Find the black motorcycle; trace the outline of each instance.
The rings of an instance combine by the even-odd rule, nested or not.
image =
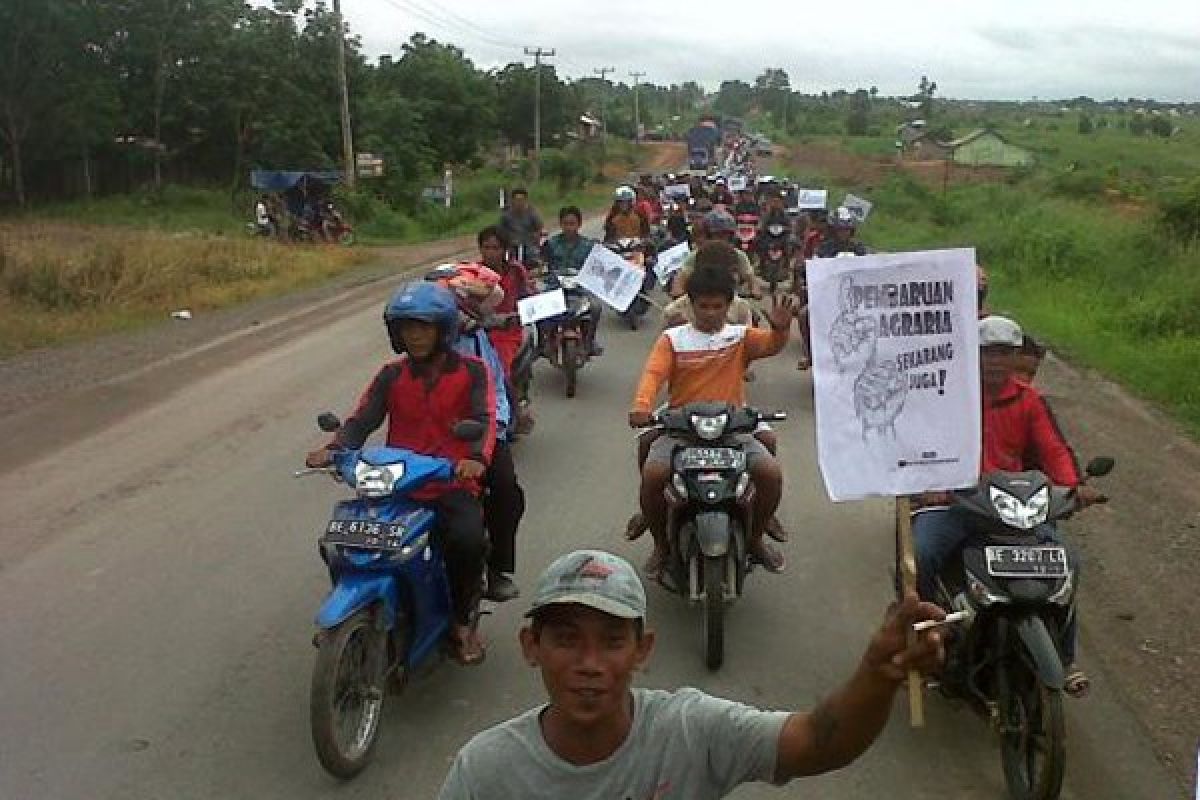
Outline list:
[[[1062,654],[1063,632],[1074,614],[1076,579],[1064,547],[1037,535],[1038,527],[1068,517],[1081,508],[1075,490],[1052,486],[1044,473],[1030,471],[1016,473],[998,472],[987,475],[975,489],[954,493],[954,507],[964,510],[970,535],[959,559],[952,559],[937,577],[937,603],[944,608],[967,613],[966,621],[948,644],[946,666],[939,687],[947,696],[964,700],[990,722],[1001,738],[1002,764],[1009,793],[1016,800],[1053,800],[1059,797],[1065,768],[1065,724],[1062,702],[1066,675]],[[1097,458],[1088,465],[1086,474],[1093,478],[1108,474],[1116,463],[1110,458]]]
[[[774,295],[779,284],[794,276],[790,276],[793,249],[789,230],[787,224],[772,221],[762,232],[759,245],[760,255],[758,267],[760,276],[768,285],[770,293]]]
[[[539,325],[542,344],[541,352],[557,368],[563,371],[566,383],[566,397],[571,398],[576,396],[578,371],[590,360],[594,335],[594,301],[590,294],[578,285],[576,271],[568,271],[561,273],[549,273],[545,279],[543,291],[551,291],[562,288],[566,301],[566,313],[543,321]]]
[[[671,553],[665,568],[664,586],[703,606],[703,632],[706,666],[714,671],[723,664],[725,608],[742,594],[745,578],[752,567],[747,548],[755,495],[744,448],[735,438],[737,434],[752,434],[761,422],[786,420],[785,412],[767,413],[720,403],[695,403],[658,413],[653,420],[664,432],[685,442],[673,451],[671,478],[667,488],[668,506],[667,535]]]

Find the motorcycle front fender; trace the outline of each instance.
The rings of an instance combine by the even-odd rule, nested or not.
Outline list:
[[[361,609],[369,606],[377,601],[383,601],[387,627],[391,629],[395,617],[397,597],[395,577],[385,574],[346,573],[339,576],[335,585],[323,603],[316,616],[316,625],[323,630],[333,628]]]
[[[731,521],[729,515],[724,512],[702,512],[697,514],[695,518],[696,532],[696,539],[701,552],[707,557],[718,557],[726,555],[730,551],[731,533]]]
[[[1039,678],[1046,687],[1055,690],[1063,690],[1065,682],[1065,670],[1056,644],[1043,619],[1038,616],[1030,615],[1012,620],[1011,625],[1031,658]]]

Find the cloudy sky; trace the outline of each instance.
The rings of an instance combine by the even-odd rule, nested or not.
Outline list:
[[[1067,98],[1082,94],[1098,98],[1151,97],[1162,100],[1200,100],[1200,0],[1159,0],[1155,3],[1102,0],[861,0],[839,3],[768,0],[749,3],[709,0],[386,0],[343,0],[343,11],[370,56],[399,52],[401,43],[417,30],[460,46],[481,67],[499,66],[522,57],[523,46],[555,48],[557,69],[575,79],[599,67],[616,66],[617,78],[628,81],[631,70],[646,72],[646,80],[662,84],[694,79],[713,89],[725,78],[751,80],[768,65],[786,68],[796,89],[807,92],[876,85],[884,95],[911,94],[922,73],[938,81],[940,96],[985,99]]]

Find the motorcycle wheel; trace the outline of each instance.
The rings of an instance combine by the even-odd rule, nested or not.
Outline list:
[[[355,237],[353,231],[347,230],[341,233],[338,237],[339,244],[347,246],[355,244]]]
[[[1061,691],[1053,690],[1044,685],[1033,671],[1022,662],[1011,662],[1001,670],[1000,707],[1002,731],[1001,753],[1003,769],[1010,796],[1016,800],[1056,800],[1060,794],[1065,768],[1065,726]]]
[[[577,389],[578,355],[579,341],[572,339],[563,341],[562,350],[562,366],[566,382],[566,397],[575,398]]]
[[[703,594],[703,631],[706,667],[711,670],[718,670],[723,664],[724,650],[725,597],[724,592],[725,557],[704,557],[702,582]]]
[[[361,772],[370,761],[377,741],[384,697],[384,668],[386,641],[383,633],[375,628],[374,617],[370,609],[363,609],[319,637],[310,692],[310,721],[312,737],[319,762],[329,773],[342,780],[349,780]]]

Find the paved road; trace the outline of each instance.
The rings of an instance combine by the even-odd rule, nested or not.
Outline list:
[[[321,771],[312,755],[307,718],[311,617],[327,585],[314,539],[340,489],[320,479],[291,479],[304,451],[319,440],[312,419],[321,408],[345,410],[388,352],[377,314],[380,301],[345,318],[171,390],[159,403],[29,465],[0,475],[3,533],[25,544],[0,564],[0,799],[185,800],[192,798],[432,798],[455,751],[473,732],[540,701],[540,681],[519,659],[515,641],[523,601],[507,605],[486,623],[491,655],[482,669],[439,668],[388,708],[376,764],[351,785],[341,787]],[[795,351],[759,366],[755,402],[794,411],[793,420],[780,428],[788,485],[782,517],[794,533],[785,577],[755,573],[747,595],[731,613],[727,665],[715,676],[701,666],[699,617],[673,597],[651,590],[651,615],[661,644],[642,682],[659,688],[689,685],[769,707],[809,706],[851,671],[888,598],[890,509],[883,502],[835,506],[825,499],[816,473],[810,382],[794,370]],[[624,409],[654,333],[619,330],[609,322],[606,356],[586,368],[576,400],[563,398],[560,378],[543,363],[537,377],[538,429],[518,447],[519,468],[531,502],[520,539],[520,580],[527,591],[532,577],[556,555],[579,546],[605,546],[639,561],[644,549],[620,541],[636,483]],[[839,775],[795,784],[786,790],[746,787],[737,797],[1003,798],[996,744],[980,720],[931,697],[927,730],[910,732],[901,710],[870,755]],[[1135,721],[1106,689],[1103,668],[1094,664],[1098,686],[1089,701],[1069,704],[1068,799],[1169,798],[1179,793],[1152,756]]]

